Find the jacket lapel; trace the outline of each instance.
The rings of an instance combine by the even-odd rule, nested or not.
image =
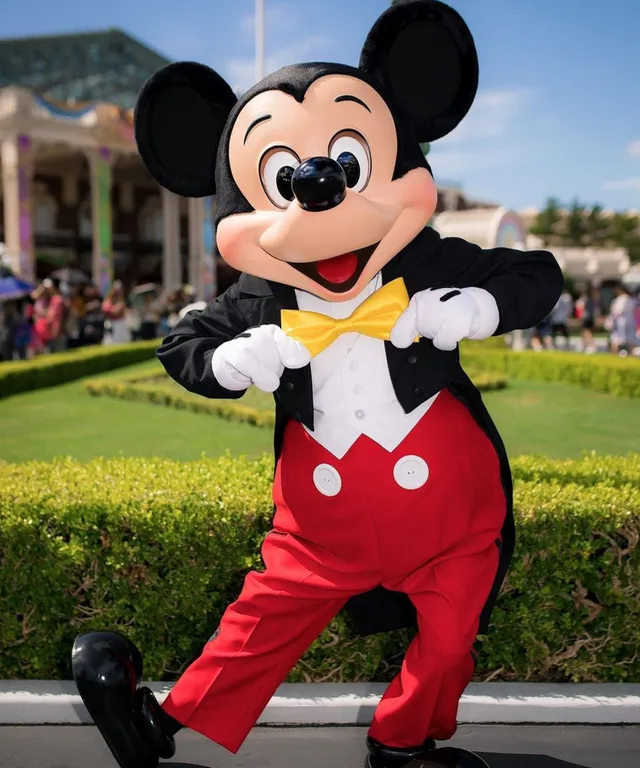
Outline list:
[[[280,384],[275,394],[287,412],[310,429],[314,427],[313,392],[311,369],[310,364],[300,369],[285,369],[281,377]],[[281,326],[281,318],[280,309],[298,310],[298,306],[294,287],[266,280],[274,296],[277,307],[277,323]]]

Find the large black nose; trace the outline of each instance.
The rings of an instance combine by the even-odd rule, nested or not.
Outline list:
[[[334,160],[328,157],[313,157],[301,163],[296,169],[292,177],[292,190],[297,200],[302,208],[309,211],[321,211],[330,209],[338,205],[346,196],[347,181],[343,168]]]

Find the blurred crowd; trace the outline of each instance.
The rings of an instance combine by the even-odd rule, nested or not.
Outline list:
[[[24,359],[89,345],[125,343],[134,340],[152,339],[164,336],[177,321],[183,311],[195,302],[194,290],[189,285],[181,285],[163,296],[158,285],[150,284],[135,287],[127,296],[120,281],[115,281],[105,297],[93,283],[67,284],[53,278],[43,280],[30,294],[0,303],[0,361]]]
[[[163,294],[158,286],[152,283],[135,287],[127,295],[120,281],[115,281],[106,296],[102,296],[93,283],[65,283],[53,278],[43,280],[33,292],[17,299],[0,302],[0,361],[28,358],[89,345],[125,343],[132,340],[154,339],[166,335],[185,311],[204,305],[195,301],[194,291],[189,285],[178,285],[173,291]],[[575,349],[589,354],[597,351],[596,334],[608,334],[608,351],[623,356],[640,354],[640,298],[637,289],[633,295],[621,283],[615,290],[615,296],[605,314],[597,288],[590,286],[575,299],[568,289],[564,291],[551,313],[536,326],[523,332],[524,346],[539,351],[546,349]],[[570,337],[577,335],[579,344],[570,344]]]
[[[570,348],[570,336],[576,332],[579,337],[577,351],[592,353],[597,352],[596,333],[606,334],[607,340],[606,348],[612,353],[621,356],[640,355],[640,293],[637,289],[633,293],[621,283],[614,288],[614,297],[605,313],[598,289],[590,285],[576,298],[565,288],[552,312],[536,326],[524,332],[524,345],[537,351],[560,348],[565,349]]]

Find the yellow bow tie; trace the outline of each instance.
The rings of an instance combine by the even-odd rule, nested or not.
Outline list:
[[[409,297],[403,279],[399,277],[376,291],[361,304],[356,309],[349,317],[342,319],[335,319],[317,312],[294,310],[281,310],[281,325],[284,332],[292,338],[303,343],[313,357],[325,349],[343,333],[354,332],[389,341],[391,330],[399,316],[409,305]]]

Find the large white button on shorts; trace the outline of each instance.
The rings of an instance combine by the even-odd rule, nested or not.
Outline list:
[[[421,457],[414,455],[407,455],[398,460],[394,467],[393,473],[396,483],[401,487],[408,490],[414,490],[423,486],[427,481],[429,474],[429,469],[427,464]]]
[[[313,481],[316,488],[324,495],[331,497],[336,495],[340,492],[342,484],[340,475],[334,467],[328,464],[320,464],[314,469],[313,476]]]

